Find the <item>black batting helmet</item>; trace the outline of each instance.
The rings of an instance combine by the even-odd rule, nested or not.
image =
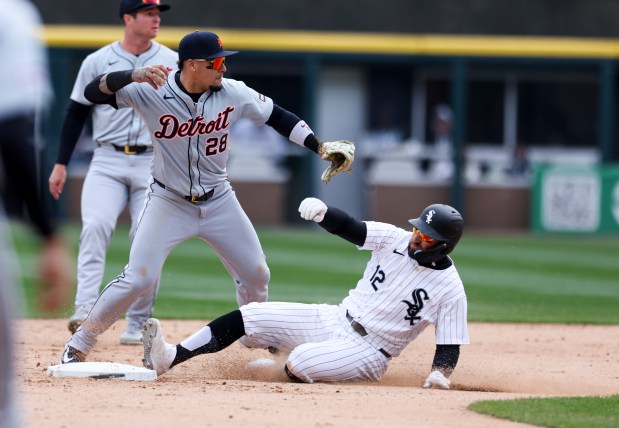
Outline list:
[[[432,204],[424,209],[419,218],[408,220],[411,224],[424,234],[431,238],[445,243],[446,247],[442,254],[446,255],[453,250],[463,234],[464,223],[461,215],[457,210],[450,206],[442,204]]]

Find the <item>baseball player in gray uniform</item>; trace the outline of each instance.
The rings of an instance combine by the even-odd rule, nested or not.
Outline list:
[[[224,50],[221,39],[215,33],[198,31],[186,35],[179,44],[179,69],[174,72],[162,65],[109,73],[95,79],[86,87],[85,95],[92,103],[109,104],[117,108],[132,107],[145,121],[154,144],[154,154],[152,174],[144,208],[140,215],[127,266],[123,272],[103,290],[88,316],[66,345],[60,363],[84,361],[86,355],[95,345],[98,335],[107,330],[136,299],[146,294],[152,294],[166,257],[176,245],[193,237],[200,238],[214,249],[234,280],[238,305],[267,300],[270,272],[257,235],[252,224],[240,205],[227,178],[226,165],[233,142],[229,139],[230,126],[236,119],[247,118],[258,124],[267,124],[297,144],[308,147],[326,159],[333,154],[352,162],[355,145],[346,141],[324,142],[317,139],[307,124],[295,115],[276,105],[270,98],[251,89],[242,82],[223,78],[226,69],[225,58],[238,52]]]
[[[82,228],[78,257],[77,291],[75,298],[75,311],[68,321],[68,329],[74,333],[93,306],[98,296],[104,274],[106,253],[119,216],[127,205],[131,219],[130,240],[134,235],[139,213],[143,207],[153,155],[153,148],[149,133],[140,116],[132,109],[117,110],[108,105],[94,105],[84,97],[85,86],[97,76],[110,72],[156,64],[175,66],[178,56],[174,51],[154,41],[160,25],[160,13],[171,8],[155,0],[121,0],[119,14],[124,24],[124,36],[122,40],[103,47],[90,55],[83,61],[73,88],[64,121],[56,163],[49,178],[49,189],[55,199],[60,198],[67,176],[66,169],[87,117],[92,112],[93,134],[96,149],[82,188],[81,203]],[[141,329],[145,321],[151,316],[156,290],[137,299],[127,313],[127,328],[120,337],[120,344],[140,345]]]
[[[176,346],[166,343],[158,319],[149,319],[144,330],[144,365],[162,374],[178,364],[197,355],[219,351],[246,334],[257,347],[271,348],[290,353],[284,368],[289,377],[300,382],[365,380],[380,380],[386,371],[390,360],[395,357],[429,325],[434,325],[436,348],[430,372],[422,387],[450,388],[449,377],[458,362],[460,345],[469,343],[467,320],[467,301],[462,282],[449,254],[454,249],[463,232],[463,219],[455,209],[447,205],[433,204],[424,209],[420,216],[409,221],[413,226],[412,232],[384,223],[356,220],[343,211],[326,205],[317,198],[306,198],[298,208],[303,219],[315,221],[326,230],[372,253],[362,278],[339,305],[273,302],[251,303],[215,320]]]
[[[35,135],[35,117],[37,110],[43,107],[51,93],[45,51],[40,39],[41,24],[38,12],[29,1],[15,0],[5,0],[1,3],[0,24],[0,55],[2,62],[0,69],[0,159],[0,191],[9,188],[17,189],[27,206],[29,218],[42,241],[42,251],[38,274],[41,281],[41,301],[43,309],[54,310],[65,304],[72,291],[72,262],[69,247],[50,221],[51,216],[41,196]],[[9,227],[0,201],[0,428],[14,428],[22,426],[15,385],[14,364],[18,357],[14,352],[15,341],[13,318],[16,308],[21,306],[15,297],[14,286],[18,283],[14,264],[15,256],[11,248]]]

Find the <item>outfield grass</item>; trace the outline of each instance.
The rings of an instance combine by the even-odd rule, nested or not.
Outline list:
[[[469,303],[469,321],[506,322],[619,324],[619,237],[611,237],[501,235],[467,233],[452,255],[466,287]],[[314,226],[304,229],[258,229],[271,272],[270,300],[338,303],[358,281],[369,258],[369,252],[356,250],[354,246]],[[161,288],[155,306],[155,316],[162,318],[187,319],[212,319],[237,307],[233,282],[213,251],[201,241],[194,239],[179,245],[171,254],[163,268]],[[582,397],[479,402],[470,406],[473,410],[517,421],[551,427],[579,428],[619,426],[619,397]],[[50,316],[39,312],[34,303],[37,241],[22,225],[14,227],[15,245],[20,259],[26,302],[25,317]],[[120,226],[114,236],[109,249],[104,282],[108,282],[121,272],[128,259],[127,228]],[[79,226],[68,226],[64,231],[76,254],[79,235]],[[51,316],[68,317],[72,309],[68,305],[64,310]]]
[[[465,285],[469,301],[469,317],[470,321],[619,324],[619,238],[570,236],[490,235],[466,233],[453,255]],[[316,227],[304,229],[258,229],[271,272],[270,300],[338,303],[360,278],[371,253],[358,250],[351,244]],[[156,304],[156,316],[163,318],[194,319],[211,319],[236,307],[233,282],[214,252],[200,240],[192,239],[175,248],[163,267],[162,283]],[[27,299],[27,317],[43,316],[32,303],[36,268],[36,239],[22,227],[14,227],[14,239],[20,258]],[[104,281],[108,282],[121,272],[128,259],[127,228],[121,226],[113,237],[108,254]],[[76,254],[80,227],[69,226],[64,230]],[[67,316],[69,307],[54,316]]]
[[[295,230],[266,230],[260,230],[261,241],[271,270],[272,280],[269,286],[271,300],[338,303],[356,283],[366,264],[368,253],[357,251],[353,245],[317,229]],[[163,268],[160,291],[155,306],[155,315],[160,318],[191,319],[211,319],[237,308],[233,281],[212,249],[200,240],[192,239],[173,249]],[[26,301],[25,317],[53,316],[64,317],[70,315],[71,307],[67,306],[64,310],[52,315],[40,313],[34,303],[37,243],[36,239],[21,224],[14,228],[14,238],[16,250],[19,254]],[[114,236],[108,250],[104,283],[113,279],[121,272],[128,260],[128,228],[120,226]],[[79,237],[79,227],[69,226],[63,231],[72,245],[76,256]]]
[[[474,235],[464,237],[453,256],[467,290],[469,301],[469,320],[477,321],[619,324],[619,239],[607,237],[585,237],[574,235],[555,237],[522,235],[518,236]]]

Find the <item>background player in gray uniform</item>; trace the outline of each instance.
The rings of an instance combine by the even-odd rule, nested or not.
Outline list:
[[[82,188],[81,203],[82,230],[80,238],[78,261],[77,292],[75,298],[75,311],[68,321],[69,330],[73,333],[85,318],[97,299],[104,274],[106,253],[119,216],[128,204],[131,219],[130,240],[134,235],[139,213],[144,205],[144,198],[148,182],[153,154],[153,148],[149,133],[139,115],[131,109],[118,110],[108,105],[94,105],[83,96],[86,85],[96,77],[105,73],[153,64],[161,64],[174,67],[178,58],[176,52],[154,41],[160,25],[160,13],[171,8],[155,0],[121,0],[119,14],[124,24],[124,36],[122,40],[103,47],[87,57],[82,64],[72,91],[63,126],[57,160],[49,178],[49,189],[55,199],[59,198],[67,178],[66,169],[87,117],[92,111],[93,135],[96,149]],[[119,339],[121,344],[140,344],[142,324],[151,316],[156,289],[136,301],[127,314],[128,326]]]
[[[324,157],[333,151],[352,160],[354,145],[344,142],[322,142],[317,139],[307,124],[295,115],[274,104],[273,100],[246,86],[243,82],[223,78],[226,69],[225,58],[237,52],[224,50],[220,38],[212,32],[194,32],[184,36],[179,45],[179,70],[172,73],[165,66],[147,67],[108,74],[94,80],[86,88],[86,97],[96,103],[107,103],[116,107],[133,107],[146,122],[154,143],[153,176],[131,248],[128,265],[122,273],[104,289],[86,319],[67,344],[61,358],[62,363],[83,361],[86,355],[95,345],[98,335],[107,330],[138,297],[153,291],[166,257],[176,245],[194,236],[211,245],[235,281],[238,305],[267,300],[270,273],[260,242],[252,224],[240,205],[227,178],[226,166],[232,143],[229,138],[231,123],[245,117],[257,124],[267,124],[292,141],[310,148]],[[149,84],[130,84],[143,81]]]
[[[68,299],[72,290],[71,256],[68,246],[54,228],[41,195],[34,127],[36,110],[40,108],[50,93],[49,79],[44,49],[40,41],[40,22],[38,13],[31,3],[19,0],[1,0],[0,5],[0,56],[2,63],[0,70],[0,159],[0,191],[11,186],[24,199],[31,220],[43,242],[39,273],[42,296],[41,297],[42,309],[53,310],[60,308]],[[13,348],[15,341],[12,322],[16,307],[20,306],[14,296],[16,280],[13,262],[15,257],[11,248],[8,227],[3,207],[0,202],[0,428],[13,428],[21,425],[16,404],[16,391],[14,387],[13,363],[16,358]]]
[[[408,221],[414,226],[412,232],[384,223],[356,220],[337,208],[327,206],[317,198],[306,198],[298,208],[303,219],[316,221],[325,229],[372,253],[362,278],[339,305],[273,302],[251,303],[215,320],[176,346],[166,343],[158,319],[150,319],[144,328],[144,365],[162,374],[178,364],[199,354],[217,352],[244,335],[248,336],[257,347],[271,348],[290,353],[284,370],[292,379],[303,382],[365,380],[380,380],[386,371],[391,358],[395,357],[429,325],[434,325],[436,349],[430,372],[423,386],[449,389],[449,377],[458,362],[460,345],[469,343],[467,321],[467,301],[462,282],[449,254],[455,247],[463,232],[463,219],[453,207],[437,204],[427,206],[419,217]]]

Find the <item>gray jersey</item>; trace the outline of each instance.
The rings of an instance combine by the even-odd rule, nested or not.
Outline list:
[[[142,67],[148,65],[162,64],[176,69],[178,57],[176,52],[152,40],[151,48],[138,56],[132,54],[122,49],[120,41],[107,45],[86,57],[81,66],[70,97],[74,101],[86,105],[93,105],[84,96],[84,90],[87,84],[100,75],[115,71],[119,71]],[[151,145],[151,140],[149,134],[139,115],[134,110],[117,110],[108,105],[95,105],[92,112],[93,126],[93,140],[98,145],[104,144],[129,145]]]
[[[169,188],[183,195],[201,196],[225,181],[227,177],[226,163],[228,159],[230,146],[230,125],[241,117],[249,119],[256,124],[264,124],[271,115],[273,108],[273,100],[248,87],[242,82],[230,79],[222,79],[223,90],[216,92],[206,91],[196,103],[177,86],[174,71],[168,77],[166,84],[157,90],[146,84],[131,84],[116,92],[116,101],[119,107],[138,107],[141,114],[150,132],[154,145],[153,177],[163,183]]]
[[[422,267],[408,255],[407,250],[412,233],[389,224],[374,222],[366,222],[367,228],[366,243],[359,249],[372,250],[372,256],[366,267],[363,277],[344,300],[342,304],[368,332],[368,338],[379,348],[383,348],[395,357],[431,323],[435,326],[435,344],[469,344],[467,321],[467,301],[462,281],[454,265],[444,270],[438,270]]]
[[[226,164],[230,147],[229,133],[232,123],[241,118],[247,118],[258,124],[265,124],[274,109],[272,100],[247,87],[244,83],[228,79],[222,79],[222,90],[216,92],[206,91],[195,104],[190,96],[181,91],[171,72],[165,85],[157,90],[145,83],[133,83],[116,92],[115,99],[118,107],[132,107],[142,116],[153,142],[154,149],[152,174],[157,183],[150,179],[143,209],[140,214],[127,265],[123,272],[103,290],[85,320],[69,341],[69,346],[87,353],[95,345],[98,335],[109,328],[140,296],[154,296],[161,269],[168,254],[180,243],[196,236],[211,246],[233,278],[239,306],[250,302],[267,300],[270,273],[260,242],[251,222],[243,210],[227,178]],[[185,197],[191,195],[205,198],[190,203]]]

